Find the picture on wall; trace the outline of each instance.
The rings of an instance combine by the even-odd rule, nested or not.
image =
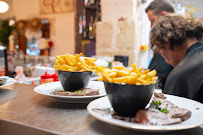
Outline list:
[[[40,14],[50,14],[59,13],[72,12],[74,8],[74,1],[72,0],[39,0],[40,2]]]

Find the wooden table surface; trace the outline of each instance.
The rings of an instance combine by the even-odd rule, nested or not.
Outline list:
[[[17,134],[24,134],[35,135],[33,134],[41,135],[58,134],[81,135],[97,135],[101,134],[110,135],[146,135],[155,135],[159,134],[170,135],[203,135],[203,128],[200,127],[192,129],[165,133],[144,133],[122,128],[102,122],[96,119],[89,115],[86,109],[87,104],[71,104],[58,102],[49,97],[37,94],[33,90],[35,86],[32,85],[20,84],[15,83],[15,84],[3,87],[0,88],[0,135]]]

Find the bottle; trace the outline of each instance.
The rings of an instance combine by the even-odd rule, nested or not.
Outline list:
[[[55,72],[55,73],[51,75],[53,79],[54,82],[59,81],[56,69]]]
[[[40,81],[40,85],[43,84],[47,83],[54,82],[54,80],[50,74],[48,74],[47,70],[43,76],[42,74]]]
[[[86,15],[85,17],[86,12],[84,8],[83,13],[83,19],[82,17],[83,21],[83,25],[82,23],[83,29],[83,38],[87,38],[86,25]]]
[[[94,21],[93,23],[93,16],[90,17],[89,28],[89,39],[93,39],[94,38],[93,25]]]
[[[91,3],[90,0],[88,0],[87,4],[88,3],[87,7],[88,6],[92,4]]]
[[[98,16],[97,22],[98,20],[98,22],[101,21],[101,11],[99,11]]]
[[[47,83],[54,82],[54,80],[52,76],[53,75],[48,74],[48,72],[46,68],[45,74],[40,76],[40,78],[41,78],[39,82],[41,86],[41,84],[43,84]],[[44,66],[47,67],[47,65]]]
[[[96,25],[98,21],[98,19],[96,17],[93,24],[93,31],[92,31],[94,39],[96,36]]]
[[[89,2],[88,4],[88,0],[84,0],[84,5],[87,6],[88,6]]]
[[[10,35],[8,39],[9,39],[9,51],[13,52],[14,51],[14,47],[15,37],[14,35]]]
[[[83,21],[82,16],[80,16],[79,21],[79,34],[82,34],[83,30]]]
[[[24,71],[23,68],[23,66],[17,66],[16,69],[16,75],[15,79],[20,82],[21,81],[26,78],[26,77],[23,71]]]
[[[19,57],[19,45],[16,45],[15,52],[15,56],[14,54],[15,59],[18,59]]]

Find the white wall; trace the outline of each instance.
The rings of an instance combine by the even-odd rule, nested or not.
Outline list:
[[[151,24],[146,13],[145,14],[145,10],[147,7],[152,1],[153,0],[148,0],[147,2],[143,4],[143,8],[141,13],[142,19],[142,23],[143,21],[141,28],[142,29],[141,32],[141,45],[145,45],[147,48],[147,50],[145,51],[141,51],[139,56],[140,58],[139,62],[139,66],[140,68],[147,69],[149,65],[149,64],[151,61],[153,54],[153,52],[150,47],[149,38],[151,27],[150,29]]]
[[[133,13],[135,7],[136,9],[136,5],[134,4],[134,0],[101,0],[101,5],[102,17],[102,21],[116,21],[121,17],[127,18],[129,20],[133,19],[134,17],[133,18],[134,12]]]
[[[44,15],[40,15],[39,12],[39,0],[13,0],[12,4],[13,10],[13,14],[16,18],[17,20],[24,19],[31,19],[35,17],[46,18],[50,19],[54,19],[55,25],[55,35],[51,35],[51,39],[53,40],[54,44],[53,49],[52,47],[51,54],[52,56],[56,55],[63,54],[67,53],[74,54],[75,50],[75,44],[74,21],[74,12],[62,13],[52,14]]]
[[[108,56],[112,57],[116,55],[125,55],[129,56],[129,65],[133,63],[137,65],[139,64],[139,58],[141,39],[141,24],[142,18],[141,14],[142,8],[141,0],[102,0],[101,2],[102,22],[97,23],[96,46],[96,54],[100,56]],[[128,19],[125,21],[119,21],[117,20],[122,17]]]

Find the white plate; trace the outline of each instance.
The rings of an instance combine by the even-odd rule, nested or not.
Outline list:
[[[101,89],[99,90],[100,94],[99,95],[89,96],[68,96],[54,95],[50,93],[56,90],[58,91],[63,90],[62,86],[61,86],[60,82],[54,82],[41,85],[38,86],[34,88],[34,90],[35,92],[40,94],[43,95],[51,97],[56,100],[58,101],[70,103],[87,103],[99,97],[105,96],[106,94],[104,87],[104,86],[103,82],[94,81],[90,81],[90,82],[87,87],[88,88],[97,89]]]
[[[12,78],[7,77],[9,78],[7,78],[6,76],[7,80],[6,83],[2,85],[0,85],[0,87],[2,87],[10,85],[16,82],[16,80]],[[2,78],[1,76],[0,78]]]
[[[108,67],[108,62],[103,60],[99,59],[96,58],[98,60],[94,63],[98,66],[101,66]],[[89,57],[81,57],[82,59],[86,58],[95,59],[95,58]]]
[[[200,126],[201,125],[203,125],[203,104],[200,103],[192,100],[180,97],[168,95],[166,93],[165,95],[169,101],[173,102],[177,106],[191,110],[192,114],[190,118],[180,124],[168,125],[161,126],[157,125],[147,125],[134,123],[128,122],[113,118],[111,115],[111,111],[112,111],[110,103],[107,96],[105,97],[100,98],[93,101],[88,104],[87,109],[90,115],[91,115],[97,119],[107,123],[125,128],[136,130],[144,132],[164,132],[178,130],[188,129]],[[195,109],[198,108],[199,108],[199,110]]]

